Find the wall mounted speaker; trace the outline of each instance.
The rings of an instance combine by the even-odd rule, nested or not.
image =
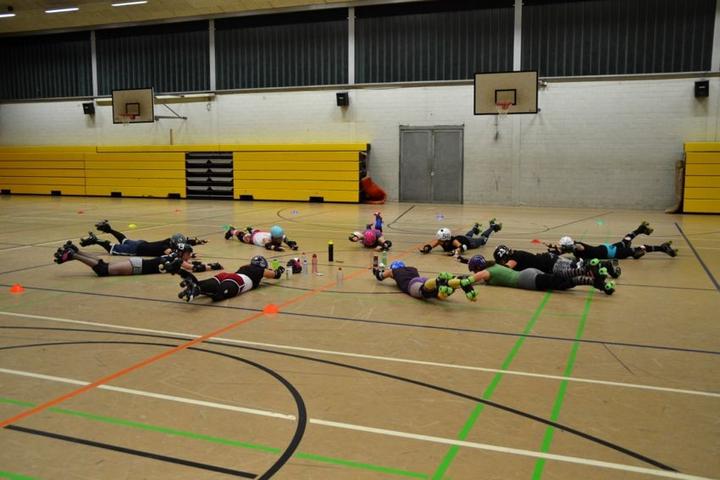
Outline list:
[[[82,103],[84,114],[89,115],[94,115],[95,113],[95,106],[93,102]]]
[[[337,106],[348,106],[349,104],[349,93],[347,92],[339,92],[337,93],[336,94]]]
[[[695,81],[695,97],[700,98],[704,98],[709,97],[709,81],[707,80]]]

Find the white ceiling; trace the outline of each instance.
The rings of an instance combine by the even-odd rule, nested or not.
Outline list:
[[[128,0],[0,0],[0,13],[5,13],[8,6],[12,5],[16,17],[0,18],[0,34],[36,31],[74,29],[130,23],[157,21],[187,17],[198,17],[239,13],[270,11],[277,9],[300,9],[304,7],[315,8],[349,3],[336,0],[148,0],[148,4],[113,8],[110,4]],[[49,8],[71,7],[80,7],[78,12],[49,14],[43,12]],[[359,0],[351,3],[361,4],[366,2]],[[367,3],[376,3],[376,1],[367,1]]]

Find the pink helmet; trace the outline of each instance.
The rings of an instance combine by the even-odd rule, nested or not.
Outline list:
[[[376,236],[374,231],[370,229],[369,229],[364,232],[363,237],[363,245],[367,247],[371,247],[375,245],[376,241]]]

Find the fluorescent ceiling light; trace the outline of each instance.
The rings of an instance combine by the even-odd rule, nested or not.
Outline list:
[[[80,9],[77,7],[70,7],[66,8],[62,8],[45,10],[45,13],[51,14],[54,13],[62,13],[78,11]]]
[[[148,0],[138,0],[136,1],[131,1],[119,3],[112,3],[112,6],[115,7],[128,6],[146,4]]]
[[[13,17],[17,14],[13,13],[3,13],[5,14],[0,14],[0,18],[6,18]]]

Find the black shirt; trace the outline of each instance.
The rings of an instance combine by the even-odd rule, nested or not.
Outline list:
[[[557,261],[557,255],[550,253],[544,253],[534,254],[530,252],[519,250],[514,250],[509,256],[508,260],[514,260],[517,264],[513,270],[520,271],[530,268],[534,268],[546,273],[552,273],[554,265]]]
[[[600,245],[596,246],[587,244],[582,242],[576,242],[576,245],[582,245],[585,249],[581,251],[576,248],[572,253],[578,258],[588,259],[597,258],[603,259],[608,257],[608,250],[604,245]]]
[[[160,269],[160,265],[164,264],[168,259],[168,257],[156,257],[158,258],[146,259],[142,260],[141,274],[149,274],[164,273]]]
[[[142,241],[137,246],[135,255],[140,256],[151,256],[156,257],[164,255],[166,250],[171,248],[171,239],[167,238],[167,239],[159,241],[150,242]]]
[[[259,287],[261,281],[264,275],[265,269],[261,267],[255,265],[249,264],[240,267],[235,273],[240,274],[246,275],[252,282],[252,289]]]
[[[412,279],[420,277],[419,273],[417,269],[413,267],[400,267],[392,270],[393,278],[396,282],[399,288],[405,293],[409,293],[409,284]]]
[[[453,246],[455,239],[462,245],[469,246],[470,243],[467,237],[462,235],[452,237],[449,241],[440,241],[440,245],[445,252],[449,252],[454,251],[457,247]]]

